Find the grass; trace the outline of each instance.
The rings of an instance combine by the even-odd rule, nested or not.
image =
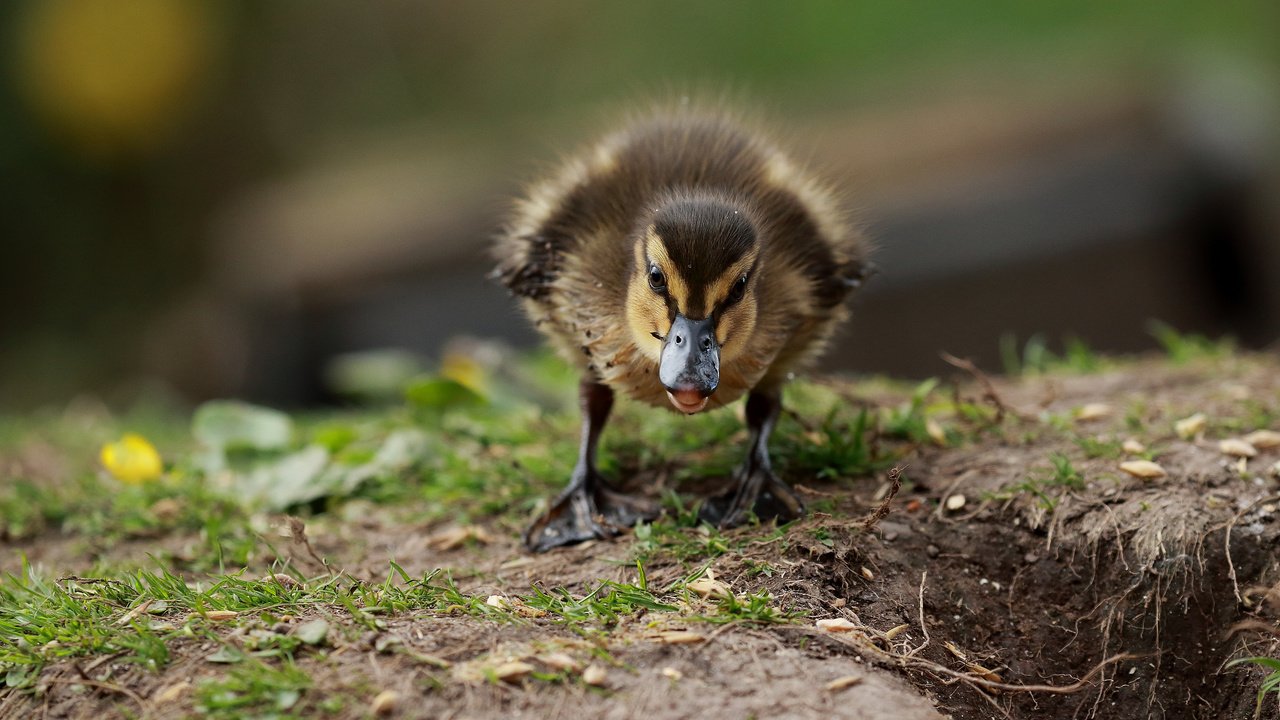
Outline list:
[[[603,546],[616,553],[616,574],[559,585],[529,585],[494,601],[478,589],[497,581],[467,569],[410,573],[393,561],[382,580],[306,574],[283,562],[277,528],[285,514],[299,516],[320,533],[372,515],[389,526],[482,525],[490,534],[514,537],[543,500],[561,487],[573,466],[578,426],[571,375],[538,356],[466,393],[437,378],[418,378],[409,397],[358,410],[297,416],[225,404],[190,426],[182,415],[78,413],[33,418],[26,426],[0,417],[0,466],[12,474],[0,488],[0,535],[19,546],[48,542],[66,553],[51,560],[55,573],[25,564],[0,581],[0,676],[10,688],[36,693],[43,667],[97,656],[153,674],[193,657],[212,670],[190,690],[193,712],[214,717],[315,715],[369,702],[316,689],[313,672],[338,648],[369,637],[438,671],[441,660],[390,639],[406,620],[466,618],[487,627],[557,626],[602,653],[612,633],[679,624],[768,626],[803,619],[777,587],[793,567],[784,558],[797,547],[835,546],[841,504],[820,496],[805,499],[814,510],[837,514],[828,524],[763,525],[729,533],[698,523],[697,503],[710,481],[725,482],[743,458],[746,432],[731,408],[692,419],[620,402],[601,451],[606,475],[659,474],[667,478],[664,517],[637,526],[627,545]],[[996,425],[991,407],[967,401],[932,379],[923,382],[793,383],[771,445],[775,470],[794,484],[845,484],[882,471],[919,447],[960,446],[991,431],[997,441],[1020,430],[1067,445],[996,497],[1028,495],[1045,511],[1085,484],[1087,461],[1120,458],[1120,441],[1109,435],[1086,436],[1065,416],[1030,425],[1017,417]],[[96,466],[97,447],[127,431],[142,431],[161,449],[165,472],[153,481],[124,485]],[[734,594],[702,599],[687,586],[717,562],[734,569]],[[1274,422],[1274,405],[1246,400],[1239,403],[1241,430]],[[105,550],[122,542],[150,555],[143,568]],[[1133,406],[1123,421],[1136,434],[1153,421],[1147,408]],[[1082,350],[1069,353],[1073,372],[1096,366]],[[1035,352],[1026,366],[1060,369]],[[309,455],[320,462],[300,472],[296,461]],[[765,559],[757,549],[765,544],[781,555]],[[275,495],[248,492],[265,485]]]
[[[1062,453],[1052,453],[1049,458],[1049,467],[1046,473],[1043,469],[1030,475],[1023,481],[994,494],[994,499],[1007,500],[1024,493],[1033,496],[1038,506],[1051,512],[1057,505],[1063,494],[1072,490],[1078,490],[1085,487],[1085,480],[1083,474],[1075,468],[1069,457]]]
[[[1232,660],[1225,667],[1230,668],[1248,664],[1255,665],[1270,671],[1263,679],[1259,686],[1256,702],[1255,717],[1260,717],[1263,705],[1268,694],[1275,694],[1280,699],[1280,659],[1268,657],[1249,657]]]

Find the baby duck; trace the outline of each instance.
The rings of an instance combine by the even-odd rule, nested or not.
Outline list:
[[[682,107],[637,118],[573,159],[522,198],[496,244],[496,277],[520,299],[527,315],[560,353],[581,370],[580,401],[584,418],[578,459],[567,488],[523,536],[531,552],[607,536],[658,514],[654,503],[617,493],[596,470],[596,447],[617,393],[689,415],[725,405],[746,394],[745,419],[750,432],[749,450],[730,494],[703,502],[702,518],[723,528],[740,524],[751,515],[793,519],[804,514],[804,502],[772,471],[767,443],[781,409],[781,388],[788,375],[816,357],[847,312],[843,302],[867,275],[867,241],[844,220],[836,194],[827,185],[804,171],[764,137],[747,130],[726,113]]]

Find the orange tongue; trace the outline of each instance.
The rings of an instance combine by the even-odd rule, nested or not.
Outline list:
[[[704,398],[701,393],[694,389],[684,390],[668,391],[668,395],[674,406],[682,412],[689,413],[694,413],[703,409],[708,402],[708,398]]]

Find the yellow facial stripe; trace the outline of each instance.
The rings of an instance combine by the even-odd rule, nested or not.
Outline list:
[[[680,274],[677,267],[670,257],[661,239],[651,226],[646,234],[645,243],[645,251],[649,260],[661,270],[665,277],[668,295],[675,300],[677,307],[683,310],[688,307],[689,289],[684,279]]]
[[[726,270],[711,283],[706,292],[706,297],[710,299],[712,306],[717,305],[726,299],[739,279],[755,264],[756,252],[752,251]]]

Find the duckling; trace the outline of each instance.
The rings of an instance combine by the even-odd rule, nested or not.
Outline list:
[[[781,411],[781,389],[787,377],[815,359],[848,312],[843,302],[868,274],[868,241],[844,219],[834,189],[805,171],[765,137],[724,111],[678,106],[641,115],[571,159],[520,199],[495,245],[496,277],[519,299],[531,321],[582,374],[579,393],[583,420],[578,459],[566,489],[523,535],[526,546],[535,552],[596,538],[607,538],[659,513],[652,502],[618,493],[596,470],[596,449],[617,394],[689,415],[724,406],[746,395],[745,420],[749,430],[748,451],[730,492],[702,503],[701,518],[725,528],[740,524],[752,516],[794,519],[806,511],[800,496],[772,471],[767,443]]]

